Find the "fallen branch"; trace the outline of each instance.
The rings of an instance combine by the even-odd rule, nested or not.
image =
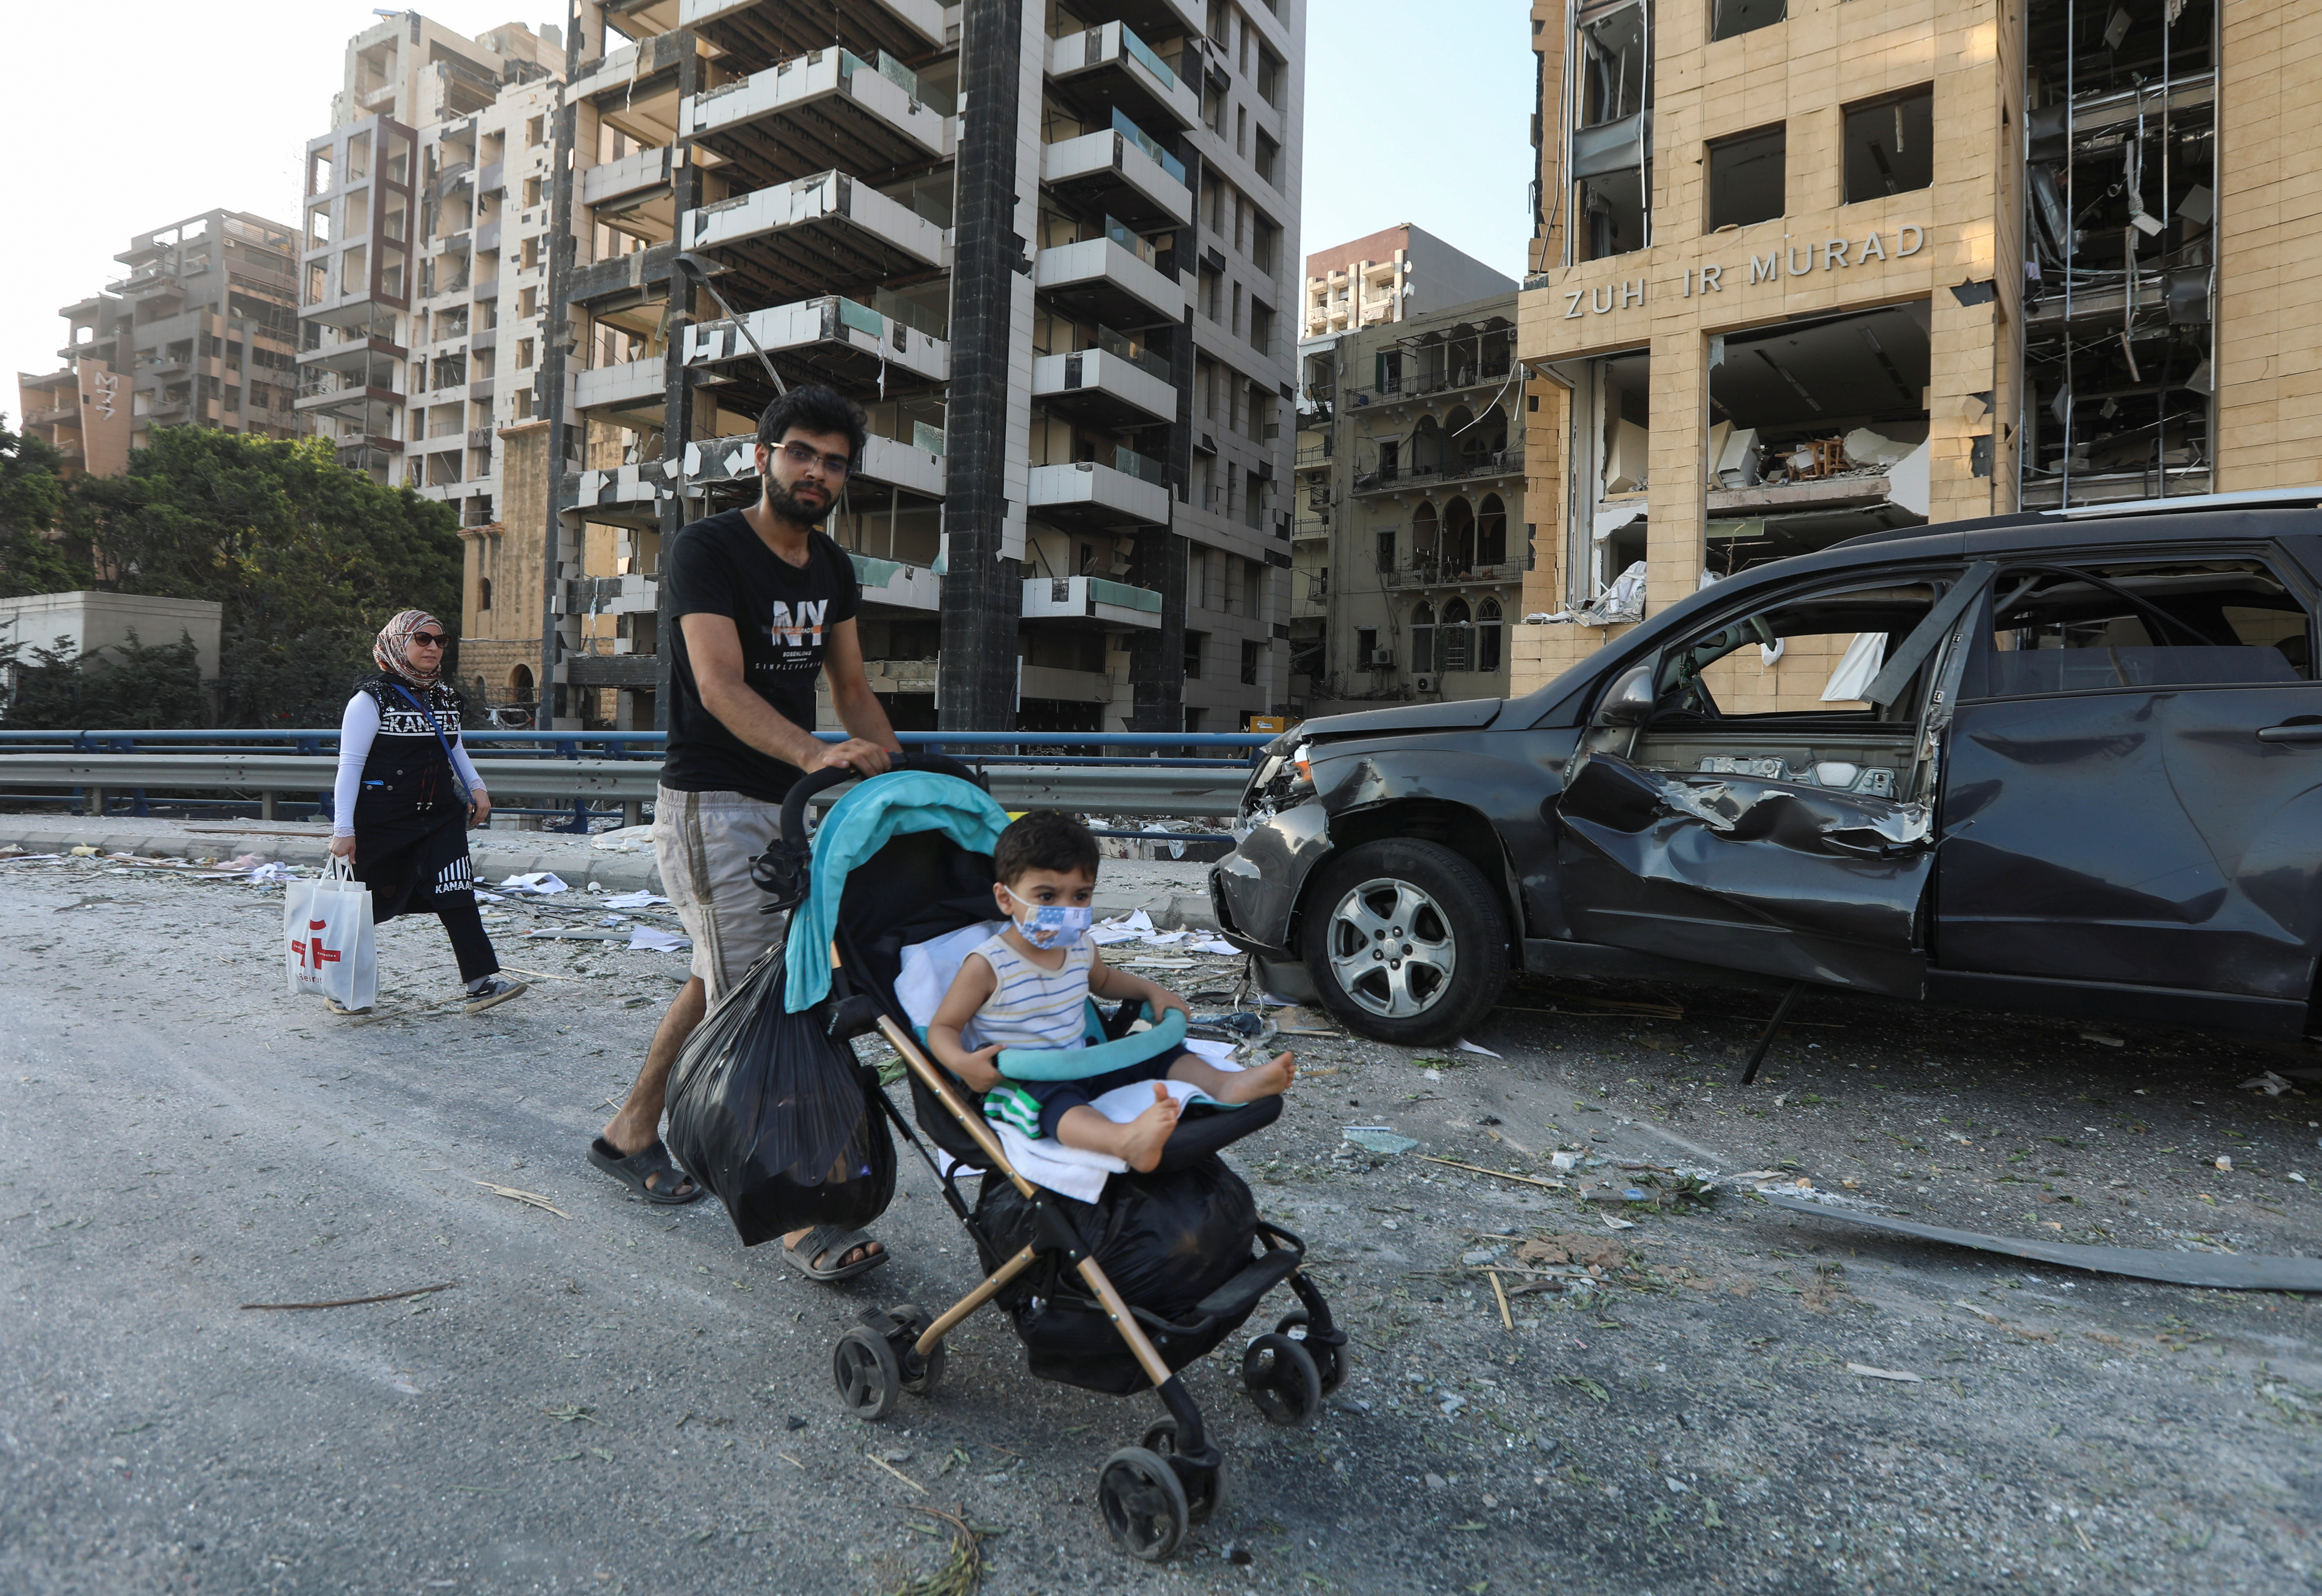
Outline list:
[[[1490,1278],[1504,1327],[1513,1335],[1514,1329],[1507,1295],[1496,1270],[1488,1269],[1485,1272]]]
[[[1499,1171],[1431,1155],[1417,1154],[1421,1160],[1468,1172],[1490,1175],[1502,1179],[1553,1190],[1568,1190],[1567,1182]]]
[[[326,1309],[382,1302],[425,1295],[450,1289],[454,1282],[447,1281],[439,1284],[398,1291],[349,1299],[295,1303],[246,1303],[239,1306],[242,1310],[307,1310]]]
[[[546,1210],[568,1220],[571,1217],[541,1195],[476,1179],[474,1183],[507,1199]]]
[[[928,1494],[927,1488],[878,1457],[875,1454],[865,1452],[866,1459],[916,1491],[923,1495]]]

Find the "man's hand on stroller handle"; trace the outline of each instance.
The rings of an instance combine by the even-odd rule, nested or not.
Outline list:
[[[891,767],[892,752],[865,738],[852,737],[843,742],[826,745],[811,769],[842,767],[853,770],[858,775],[866,777],[883,773]]]

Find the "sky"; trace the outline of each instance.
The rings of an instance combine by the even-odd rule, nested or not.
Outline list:
[[[296,223],[305,142],[328,131],[330,100],[342,80],[344,41],[374,22],[373,5],[345,0],[235,0],[228,6],[187,5],[184,0],[85,0],[78,6],[9,5],[11,57],[20,64],[0,105],[0,147],[14,152],[4,186],[21,226],[14,246],[0,251],[0,411],[16,409],[11,373],[56,370],[66,329],[55,308],[95,293],[123,273],[113,258],[138,234],[219,205]],[[1522,275],[1532,72],[1527,8],[1518,0],[1441,0],[1422,9],[1404,0],[1310,0],[1301,253],[1412,222],[1513,278]],[[562,23],[563,0],[428,0],[423,14],[471,36],[509,20]]]

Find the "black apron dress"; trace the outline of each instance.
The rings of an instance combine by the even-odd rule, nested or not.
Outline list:
[[[353,872],[371,890],[374,924],[403,915],[434,913],[442,917],[458,954],[463,980],[471,980],[498,968],[476,912],[472,868],[467,843],[468,808],[444,745],[458,746],[462,702],[458,690],[443,682],[424,689],[383,675],[360,682],[355,689],[374,698],[381,723],[361,771],[353,819],[356,850]]]

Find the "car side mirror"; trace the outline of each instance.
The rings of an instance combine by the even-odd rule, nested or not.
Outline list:
[[[1654,688],[1655,669],[1650,662],[1632,668],[1615,679],[1601,700],[1594,722],[1600,726],[1640,726],[1650,718],[1657,702]]]

